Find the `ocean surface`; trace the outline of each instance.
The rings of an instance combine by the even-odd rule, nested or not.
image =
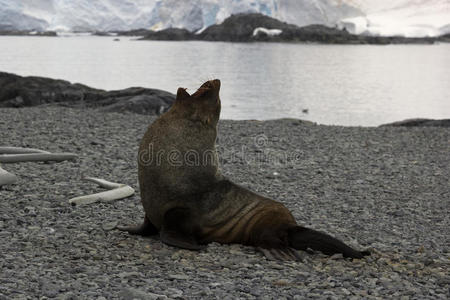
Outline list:
[[[450,118],[450,44],[426,45],[333,45],[265,43],[179,42],[141,41],[120,37],[120,41],[114,41],[114,37],[74,36],[70,37],[18,37],[2,36],[0,40],[0,70],[17,74],[41,76],[81,83],[98,88],[112,90],[136,86],[161,89],[176,93],[177,87],[186,87],[192,94],[205,80],[219,78],[221,83],[222,119],[253,119],[298,118],[314,121],[322,124],[372,126],[408,118]]]

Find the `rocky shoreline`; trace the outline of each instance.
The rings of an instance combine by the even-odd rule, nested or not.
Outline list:
[[[55,37],[57,36],[57,32],[51,31],[33,31],[15,30],[0,30],[0,36],[40,36]]]
[[[77,83],[71,83],[67,81],[41,77],[32,76],[24,77],[10,73],[0,72],[0,107],[13,107],[17,108],[52,104],[65,107],[88,108],[97,110],[103,112],[129,112],[147,115],[159,115],[169,109],[175,98],[175,95],[169,92],[157,89],[151,89],[139,87],[133,87],[121,90],[111,91],[107,91],[96,89]],[[450,119],[437,120],[416,118],[381,125],[379,126],[430,127],[450,127]]]
[[[358,248],[371,248],[373,253],[370,257],[352,261],[336,256],[309,255],[302,253],[304,262],[283,262],[269,261],[249,246],[211,244],[200,252],[176,249],[161,243],[159,239],[131,236],[113,229],[116,225],[141,222],[143,214],[138,193],[130,198],[113,202],[74,207],[67,202],[72,197],[100,191],[96,186],[83,181],[82,177],[93,176],[127,184],[137,189],[136,154],[139,141],[154,116],[131,113],[107,113],[84,107],[64,107],[52,105],[15,108],[0,108],[0,140],[3,145],[37,148],[53,152],[73,152],[79,154],[79,160],[56,163],[31,163],[3,164],[3,168],[17,176],[18,183],[1,188],[0,215],[1,254],[0,298],[11,299],[51,298],[64,299],[159,299],[177,298],[316,299],[374,299],[387,298],[410,299],[447,299],[449,295],[450,277],[447,271],[450,266],[448,209],[450,196],[450,158],[448,154],[450,135],[449,128],[359,127],[326,126],[289,119],[266,121],[220,121],[218,147],[223,173],[242,185],[282,202],[291,210],[299,223],[331,234]]]
[[[54,103],[62,106],[75,107],[83,107],[95,109],[108,112],[131,112],[142,114],[157,115],[166,111],[171,105],[175,98],[174,94],[164,91],[156,89],[150,89],[139,87],[133,87],[122,90],[112,91],[107,91],[96,89],[80,84],[74,84],[67,81],[33,76],[24,77],[4,72],[0,72],[0,107],[23,107],[50,104]]]

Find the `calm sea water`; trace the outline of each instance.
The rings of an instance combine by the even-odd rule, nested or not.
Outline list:
[[[269,119],[290,117],[306,119],[325,124],[372,126],[408,118],[420,117],[435,118],[450,118],[450,44],[430,45],[391,45],[387,46],[287,44],[257,43],[179,42],[137,41],[127,38],[120,38],[120,42],[116,42],[110,37],[0,37],[0,70],[25,75],[32,75],[63,79],[109,90],[138,86],[163,89],[175,93],[178,87],[187,87],[189,92],[194,92],[206,79],[221,78],[222,119]]]

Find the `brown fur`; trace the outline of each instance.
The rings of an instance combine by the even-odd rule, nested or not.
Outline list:
[[[206,83],[195,93],[191,96],[183,89],[178,89],[177,98],[171,109],[150,125],[141,142],[139,150],[138,173],[142,202],[148,217],[156,227],[160,229],[164,213],[173,207],[182,206],[191,195],[200,193],[219,179],[218,166],[218,159],[215,147],[215,142],[217,134],[217,124],[220,112],[220,102],[219,97],[220,81],[212,81]],[[200,165],[195,164],[191,166],[186,164],[184,157],[187,153],[197,153],[201,156]],[[171,151],[179,151],[181,164],[172,164],[168,161]],[[212,153],[211,158],[205,164],[203,160],[205,153]],[[147,164],[146,156],[153,161]]]
[[[133,233],[145,235],[160,233],[161,239],[167,244],[190,249],[200,249],[202,245],[213,241],[221,243],[237,243],[284,251],[278,257],[287,257],[291,248],[306,250],[310,248],[329,254],[339,252],[350,257],[362,257],[365,253],[354,250],[337,240],[325,234],[298,226],[292,215],[285,206],[280,203],[252,192],[235,184],[223,177],[220,173],[215,143],[217,135],[217,125],[220,113],[220,80],[213,80],[205,83],[191,96],[183,88],[178,89],[176,101],[170,110],[150,125],[140,144],[138,169],[142,203],[147,216],[142,227],[127,230]],[[172,151],[176,151],[181,158],[181,163],[174,163],[170,159]],[[201,160],[186,159],[187,155],[198,153]]]

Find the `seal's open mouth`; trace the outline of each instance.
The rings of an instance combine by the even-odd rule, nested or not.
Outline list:
[[[212,92],[214,96],[218,96],[220,89],[221,84],[219,79],[215,79],[206,82],[201,85],[200,88],[191,96],[200,96],[204,95],[209,92]]]
[[[213,80],[208,82],[214,87],[212,88],[217,90],[217,92],[219,92],[221,84],[221,83],[219,79],[215,79]]]

